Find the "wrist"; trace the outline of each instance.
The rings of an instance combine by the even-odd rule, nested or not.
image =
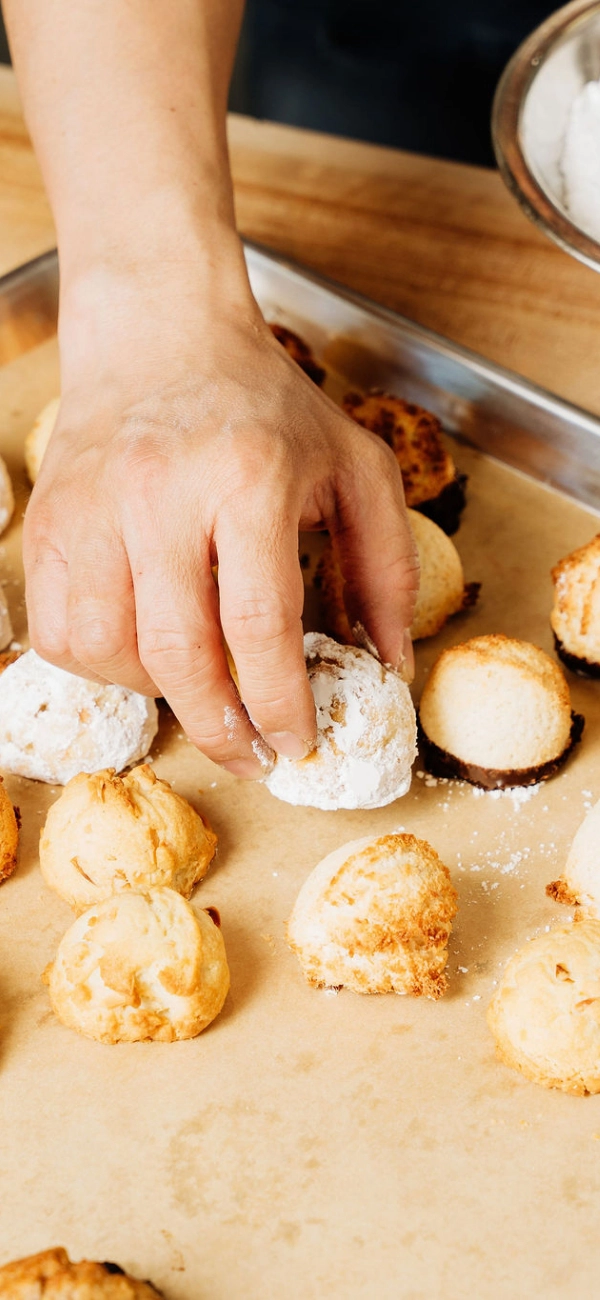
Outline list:
[[[132,239],[129,230],[104,229],[101,244],[69,246],[67,255],[60,247],[61,288],[59,330],[63,390],[91,367],[108,370],[125,363],[134,352],[138,369],[153,369],[158,347],[164,356],[184,359],[189,338],[209,334],[217,319],[228,315],[232,320],[253,322],[259,314],[250,287],[241,242],[233,226],[226,221],[194,222],[173,208],[161,223],[147,219],[140,222],[139,237]]]

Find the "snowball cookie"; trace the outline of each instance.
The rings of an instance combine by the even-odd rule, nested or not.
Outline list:
[[[413,641],[433,636],[440,630],[450,616],[476,603],[480,585],[476,583],[465,584],[461,560],[452,541],[432,520],[414,510],[408,510],[409,523],[416,542],[420,568],[419,589],[410,633]],[[318,564],[314,584],[320,589],[323,617],[327,632],[346,644],[353,644],[354,639],[343,601],[344,582],[332,545],[328,543]]]
[[[13,639],[13,629],[7,602],[2,588],[0,586],[0,650],[5,649]]]
[[[488,1011],[488,1022],[494,1036],[500,1059],[538,1084],[577,1094],[600,1093],[600,921],[586,919],[557,927],[531,941],[509,961]]]
[[[118,771],[146,756],[158,729],[158,711],[154,700],[117,685],[93,683],[49,664],[31,649],[7,666],[0,675],[0,769],[53,784],[65,784],[79,772],[93,772],[109,766]]]
[[[569,690],[562,670],[544,651],[529,643],[498,634],[477,637],[444,651],[436,661],[427,680],[420,703],[421,747],[426,768],[436,776],[457,777],[488,789],[534,784],[553,775],[582,735],[584,719],[571,712]]]
[[[40,839],[40,866],[47,884],[79,911],[123,888],[147,888],[169,886],[188,898],[198,881],[204,876],[215,853],[217,838],[208,824],[183,797],[174,792],[168,782],[158,779],[149,764],[134,768],[121,779],[111,767],[90,775],[82,773],[71,779],[58,800],[50,808]]]
[[[221,1010],[229,988],[229,974],[223,938],[217,924],[205,910],[196,914],[180,894],[166,887],[137,891],[123,891],[88,908],[64,935],[53,963],[44,972],[54,1012],[63,1023],[86,1036],[108,1043],[149,1039],[169,1041],[194,1037],[207,1027]]]
[[[409,994],[440,998],[446,988],[447,945],[453,918],[457,910],[457,898],[448,870],[429,843],[406,833],[392,833],[376,838],[366,837],[343,845],[320,862],[303,885],[287,925],[287,941],[299,959],[308,982],[317,986],[345,986],[356,992]]]
[[[328,809],[376,808],[390,803],[406,793],[410,786],[412,764],[416,755],[416,718],[409,690],[398,674],[385,666],[366,650],[342,645],[319,633],[308,633],[304,639],[308,675],[315,700],[317,720],[317,740],[314,750],[299,761],[278,757],[265,782],[272,794],[289,803]]]
[[[43,408],[25,439],[24,454],[26,469],[32,485],[36,481],[45,452],[56,423],[60,402],[60,397],[55,397]]]
[[[4,460],[0,455],[0,534],[4,531],[8,525],[13,515],[15,502],[11,479],[6,465]]]
[[[574,838],[563,873],[546,887],[546,893],[556,901],[571,906],[578,905],[584,909],[586,914],[593,917],[600,917],[600,800],[589,812],[580,826]]]
[[[9,1300],[155,1300],[163,1295],[151,1283],[137,1280],[127,1276],[118,1264],[86,1261],[72,1264],[65,1249],[58,1247],[8,1264],[0,1268],[0,1297]]]
[[[14,808],[0,776],[0,883],[11,875],[16,866],[19,832],[19,823],[17,813]]]
[[[554,603],[550,618],[557,652],[567,667],[582,674],[594,677],[600,676],[600,533],[586,545],[576,550],[558,563],[551,571],[555,590]]]

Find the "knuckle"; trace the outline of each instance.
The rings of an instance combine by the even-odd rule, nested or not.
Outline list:
[[[293,627],[297,626],[299,621],[296,610],[293,614],[281,604],[276,605],[266,596],[257,595],[252,597],[248,596],[236,604],[235,608],[229,610],[224,621],[227,638],[234,642],[261,648],[261,650],[277,649],[286,643]]]
[[[90,666],[104,664],[122,658],[126,649],[126,642],[122,632],[111,620],[97,616],[90,616],[73,623],[69,630],[69,639],[71,651],[74,657]]]
[[[57,627],[47,626],[36,626],[30,618],[30,640],[31,648],[43,659],[59,667],[63,666],[70,658],[69,647],[66,632]]]

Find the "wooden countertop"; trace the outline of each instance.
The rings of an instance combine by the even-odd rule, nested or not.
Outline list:
[[[242,233],[348,285],[533,380],[552,391],[600,415],[600,277],[555,247],[523,216],[496,173],[232,115],[230,138],[239,227]],[[1,68],[0,79],[0,274],[54,246],[52,218],[26,132],[11,69]]]

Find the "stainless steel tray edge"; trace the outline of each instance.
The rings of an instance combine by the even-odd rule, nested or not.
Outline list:
[[[451,434],[504,462],[600,511],[600,419],[405,317],[254,243],[244,242],[252,288],[268,319],[278,318],[301,330],[327,365],[346,378],[349,386],[388,388],[435,411]],[[55,333],[58,295],[58,265],[56,253],[47,253],[0,279],[0,361],[7,361]]]

